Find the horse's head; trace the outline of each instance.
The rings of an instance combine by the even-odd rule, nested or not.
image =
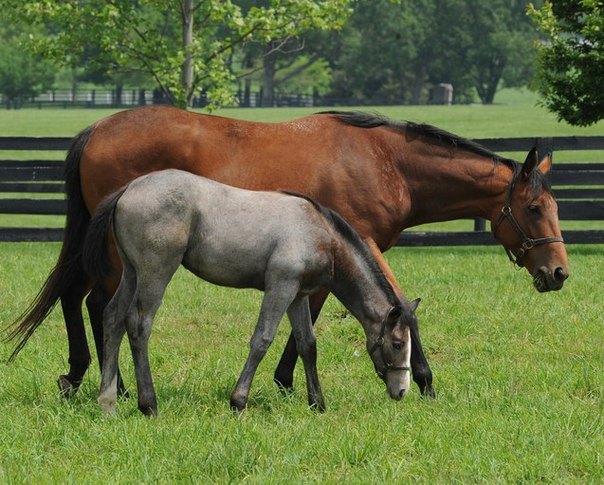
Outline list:
[[[524,163],[514,174],[502,204],[494,212],[491,217],[492,229],[496,237],[506,250],[511,261],[520,266],[524,266],[532,276],[534,285],[538,291],[543,292],[561,289],[569,274],[567,255],[559,227],[557,204],[551,192],[546,176],[551,169],[552,160],[549,154],[540,160],[534,147],[529,153]]]
[[[416,299],[412,302],[392,307],[380,327],[376,329],[375,335],[368,335],[367,348],[374,365],[376,372],[386,385],[390,397],[396,400],[402,399],[410,386],[410,367],[411,345],[410,326],[415,318],[415,312],[420,300]]]

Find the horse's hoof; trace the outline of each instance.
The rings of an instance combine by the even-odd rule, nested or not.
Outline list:
[[[320,401],[314,402],[310,402],[309,405],[312,410],[322,413],[326,412],[326,407],[323,401],[321,399]]]
[[[421,390],[421,396],[422,398],[431,399],[436,399],[436,394],[432,386],[426,386],[425,388]]]
[[[150,418],[154,418],[158,416],[158,412],[157,407],[148,406],[144,405],[139,405],[139,410],[146,416]]]
[[[66,399],[70,399],[74,397],[78,390],[81,383],[81,381],[72,383],[69,379],[67,375],[60,375],[57,381],[59,388],[61,396]]]
[[[237,413],[242,413],[246,408],[247,404],[247,400],[245,399],[238,398],[234,397],[230,397],[230,406],[233,411]]]
[[[276,376],[274,376],[274,383],[278,386],[279,390],[285,394],[290,394],[294,392],[293,380],[291,379],[281,379]]]
[[[121,399],[126,400],[130,399],[131,396],[129,392],[123,384],[118,387],[118,395]]]

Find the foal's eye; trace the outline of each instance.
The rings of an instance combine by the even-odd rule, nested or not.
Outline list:
[[[402,343],[397,341],[395,342],[393,342],[392,345],[395,350],[401,350],[402,348]]]

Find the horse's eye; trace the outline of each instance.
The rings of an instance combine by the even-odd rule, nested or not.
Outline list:
[[[539,214],[540,212],[540,207],[537,205],[531,204],[533,205],[529,205],[528,210],[533,213],[535,214]]]
[[[401,350],[402,348],[402,343],[398,341],[396,341],[392,343],[393,348],[396,350]]]

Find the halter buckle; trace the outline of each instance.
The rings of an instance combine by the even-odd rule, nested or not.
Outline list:
[[[501,212],[505,215],[510,215],[512,212],[511,206],[507,205],[506,205],[502,207]]]
[[[523,248],[525,252],[531,249],[535,246],[535,242],[534,239],[529,238],[522,242],[522,250]]]

